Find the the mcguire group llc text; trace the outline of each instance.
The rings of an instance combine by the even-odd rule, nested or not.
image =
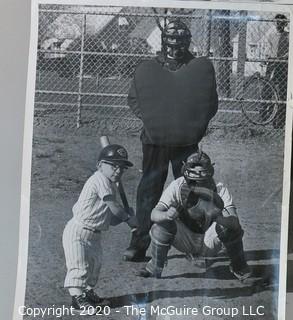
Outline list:
[[[227,316],[232,318],[239,315],[248,316],[265,316],[265,310],[264,306],[248,306],[244,305],[237,307],[214,307],[207,305],[200,308],[196,307],[190,307],[184,306],[180,307],[171,305],[169,306],[154,306],[152,305],[148,308],[133,305],[129,306],[125,306],[122,308],[126,309],[126,314],[131,316],[137,315],[144,316],[148,314],[152,315],[171,316],[191,316],[189,315],[198,316]]]
[[[158,316],[170,316],[168,317],[177,316],[195,316],[193,317],[199,316],[199,320],[204,316],[224,316],[227,318],[233,318],[236,316],[246,316],[250,319],[255,316],[265,316],[265,307],[260,305],[258,306],[244,305],[236,307],[214,307],[207,305],[200,307],[180,306],[168,305],[170,306],[151,305],[146,307],[135,305],[127,305],[122,307],[119,309],[113,309],[108,306],[92,308],[92,310],[80,310],[79,315],[89,315],[89,311],[90,311],[90,315],[98,315],[108,316],[119,313],[129,316],[137,316],[141,317],[149,315]],[[54,316],[57,318],[61,318],[66,315],[75,316],[76,314],[73,308],[74,307],[58,306],[53,305],[49,307],[37,307],[19,306],[18,311],[21,316],[28,316],[32,318],[43,318],[47,316]]]

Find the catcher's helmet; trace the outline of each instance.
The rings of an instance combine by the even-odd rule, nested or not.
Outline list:
[[[211,160],[207,154],[201,151],[198,151],[198,152],[191,154],[187,159],[182,168],[183,174],[187,182],[200,182],[208,180],[212,178],[214,174],[214,168],[212,163]]]
[[[191,33],[186,24],[179,20],[180,19],[176,19],[168,22],[168,23],[164,28],[161,35],[162,47],[163,52],[169,57],[175,59],[181,59],[190,46],[191,38]]]
[[[129,161],[128,160],[128,154],[126,150],[123,146],[116,144],[112,144],[107,146],[102,149],[98,158],[98,161],[103,161],[116,164],[120,164],[122,166],[128,167],[132,167],[133,165],[134,164]]]

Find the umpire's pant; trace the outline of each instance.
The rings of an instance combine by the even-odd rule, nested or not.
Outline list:
[[[143,158],[143,174],[137,190],[136,209],[136,215],[138,219],[140,230],[142,236],[148,235],[150,229],[152,224],[150,218],[151,212],[158,202],[161,196],[168,173],[169,161],[171,161],[174,178],[176,179],[182,175],[181,170],[183,161],[186,161],[187,157],[198,150],[197,144],[179,147],[161,146],[149,144],[142,144]]]

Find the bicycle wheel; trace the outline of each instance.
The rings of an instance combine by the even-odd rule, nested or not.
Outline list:
[[[278,109],[278,101],[279,99],[278,94],[273,85],[267,80],[263,78],[259,77],[251,77],[246,83],[244,87],[243,96],[241,103],[242,111],[245,116],[251,123],[259,125],[264,125],[268,124],[273,121],[277,113]]]

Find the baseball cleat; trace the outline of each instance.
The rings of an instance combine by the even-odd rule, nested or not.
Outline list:
[[[89,302],[96,307],[96,306],[100,306],[102,307],[106,306],[110,306],[110,300],[99,297],[94,291],[93,289],[85,289],[84,292]]]
[[[152,272],[148,270],[145,268],[143,269],[139,271],[138,270],[137,276],[147,278],[157,278],[157,279],[161,278],[161,271],[156,272]]]
[[[86,315],[95,315],[97,311],[96,312],[96,307],[90,302],[85,293],[81,293],[83,294],[76,296],[72,296],[72,302],[71,306],[73,307],[75,312],[79,313],[81,312]]]
[[[232,265],[230,265],[229,268],[230,272],[239,280],[244,283],[245,283],[245,281],[251,277],[252,273],[249,267],[250,266],[245,266],[243,269],[235,271],[237,270],[233,269]]]

